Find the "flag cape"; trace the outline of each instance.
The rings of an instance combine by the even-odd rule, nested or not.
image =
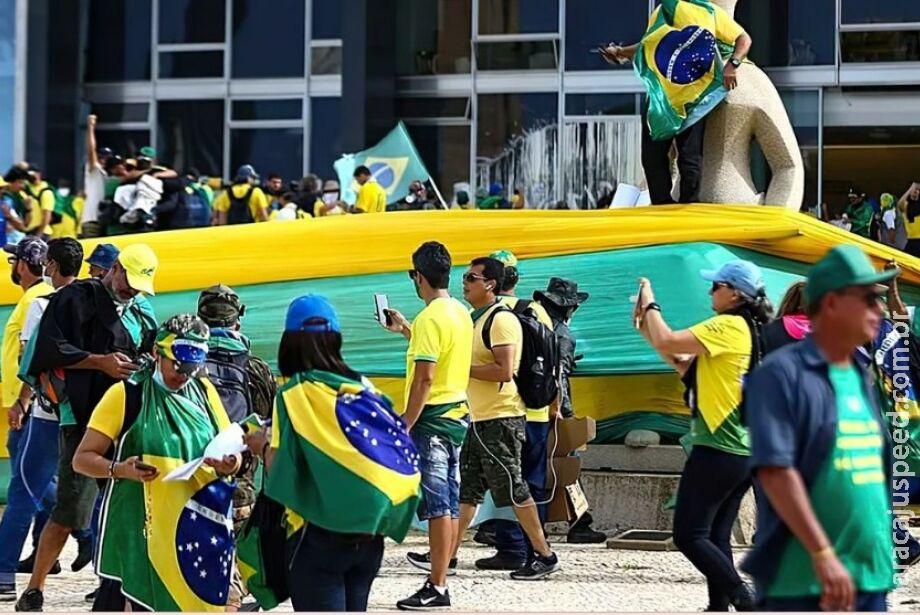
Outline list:
[[[339,178],[342,200],[350,204],[355,204],[358,187],[353,177],[354,170],[361,165],[368,167],[377,183],[386,191],[388,205],[396,202],[409,194],[409,186],[414,180],[426,181],[431,177],[404,124],[400,121],[395,128],[373,147],[354,154],[347,154],[334,163],[334,168]]]
[[[119,439],[116,445],[117,459],[137,455],[160,470],[159,476],[148,484],[127,480],[109,481],[104,503],[96,571],[103,577],[120,581],[124,595],[152,610],[216,612],[225,610],[234,555],[232,528],[231,499],[234,486],[218,478],[211,468],[203,467],[189,480],[164,482],[163,477],[179,466],[202,455],[207,444],[229,422],[215,390],[203,381],[192,381],[178,393],[171,393],[155,384],[148,371],[126,387],[140,387],[140,408],[136,420]],[[128,417],[133,395],[128,391],[125,411]]]
[[[723,85],[723,70],[720,47],[715,36],[715,11],[708,0],[663,0],[661,6],[653,13],[650,23],[634,58],[634,69],[646,88],[649,99],[647,122],[652,139],[657,141],[669,139],[700,120],[725,98],[727,92]]]
[[[306,521],[328,530],[345,533],[383,535],[400,542],[405,537],[417,507],[420,483],[417,452],[401,419],[394,413],[390,400],[364,384],[329,373],[314,370],[294,376],[279,391],[273,428],[279,431],[280,441],[265,484],[266,494]]]

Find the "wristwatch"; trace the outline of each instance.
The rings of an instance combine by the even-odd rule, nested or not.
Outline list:
[[[729,62],[733,67],[738,68],[742,64],[742,60],[738,59],[734,57],[731,57],[729,61]]]

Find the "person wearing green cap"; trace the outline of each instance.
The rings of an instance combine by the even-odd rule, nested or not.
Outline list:
[[[894,195],[890,193],[884,193],[880,196],[881,210],[880,241],[886,245],[902,250],[906,247],[908,241],[904,215],[898,208]]]
[[[785,347],[771,354],[748,380],[745,391],[746,414],[752,441],[752,466],[769,500],[759,511],[758,540],[741,567],[753,577],[763,610],[837,610],[886,611],[886,595],[896,584],[891,510],[892,446],[886,423],[880,411],[869,375],[854,358],[855,351],[875,338],[884,314],[885,284],[898,274],[896,268],[877,272],[866,255],[855,245],[842,245],[833,249],[809,271],[804,294],[813,331],[803,342]]]

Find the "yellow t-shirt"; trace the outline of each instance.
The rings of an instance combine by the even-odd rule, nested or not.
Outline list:
[[[468,395],[472,421],[476,422],[502,418],[509,418],[525,416],[526,412],[514,381],[500,383],[481,380],[470,377]],[[522,353],[523,335],[520,323],[515,315],[507,311],[495,315],[491,329],[491,343],[493,348],[506,345],[515,345],[514,374],[518,371]],[[481,366],[496,362],[493,353],[485,346],[482,335],[484,326],[492,312],[498,309],[498,304],[485,312],[475,321],[472,344],[472,366]]]
[[[35,230],[41,225],[44,218],[44,213],[49,211],[54,212],[56,199],[53,190],[44,190],[49,187],[47,182],[43,181],[38,184],[26,183],[25,188],[26,194],[31,197],[29,207],[29,222],[25,231]],[[50,235],[52,231],[50,225],[42,229],[45,234]]]
[[[115,441],[121,436],[124,425],[126,395],[124,382],[118,382],[110,387],[105,393],[94,409],[88,422],[87,427],[96,431]],[[229,425],[230,421],[217,391],[208,379],[200,379],[207,392],[208,401],[220,431]]]
[[[240,199],[244,197],[250,188],[250,184],[234,184],[228,190],[221,193],[215,200],[213,205],[213,209],[219,212],[229,212],[231,204],[228,191],[232,191],[235,198]],[[259,212],[267,210],[268,206],[268,201],[263,191],[258,187],[253,187],[249,202],[250,211],[254,221],[260,222]]]
[[[339,206],[336,207],[327,212],[324,212],[324,208],[326,204],[322,199],[318,199],[314,204],[313,211],[313,216],[316,218],[326,216],[341,215],[347,213]]]
[[[472,353],[472,332],[473,324],[468,311],[460,302],[453,298],[435,298],[418,314],[411,327],[411,337],[407,352],[407,371],[405,397],[407,402],[417,362],[431,362],[436,364],[434,377],[426,405],[447,404],[466,401]]]
[[[747,432],[740,422],[739,407],[742,400],[743,381],[749,367],[752,347],[750,331],[743,317],[735,315],[718,315],[688,329],[707,350],[697,357],[696,400],[704,425],[697,421],[692,430],[695,444],[704,444],[736,454],[746,454],[749,447]]]
[[[386,211],[387,197],[387,193],[376,181],[368,180],[360,189],[358,193],[355,208],[366,213],[382,213]]]
[[[20,335],[31,304],[35,298],[51,294],[54,292],[53,288],[42,281],[27,290],[17,303],[9,317],[4,330],[2,346],[2,389],[3,407],[7,409],[12,407],[18,397],[22,384],[18,377],[20,353]]]
[[[916,216],[912,223],[907,215],[907,205],[903,206],[899,206],[899,208],[902,213],[908,239],[920,239],[920,216]]]
[[[533,300],[529,306],[535,313],[539,322],[546,326],[552,331],[553,327],[552,319],[541,304]],[[526,408],[527,422],[549,422],[549,406],[537,409]],[[513,309],[519,298],[508,296],[500,296],[499,299],[503,304]]]

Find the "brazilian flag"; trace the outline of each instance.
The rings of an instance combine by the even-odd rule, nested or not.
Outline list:
[[[207,444],[229,423],[216,390],[204,380],[193,380],[179,392],[169,392],[153,382],[149,369],[134,382],[114,385],[126,387],[126,415],[130,414],[131,401],[140,395],[140,407],[137,418],[116,443],[117,459],[122,460],[135,455],[159,469],[159,476],[148,484],[125,479],[109,481],[103,507],[97,569],[100,576],[122,582],[122,592],[136,602],[153,611],[174,611],[218,612],[225,610],[234,556],[231,504],[234,485],[218,478],[211,468],[202,467],[187,481],[163,481],[164,477],[174,469],[202,455]]]
[[[265,484],[265,494],[287,507],[290,526],[293,517],[332,531],[344,533],[383,535],[400,542],[404,539],[417,508],[420,486],[417,452],[403,422],[396,414],[389,399],[364,383],[319,370],[313,370],[295,376],[280,388],[276,402],[274,428],[277,447]]]
[[[722,52],[730,52],[730,48],[716,39],[724,20],[733,23],[726,13],[706,0],[664,0],[651,16],[649,25],[634,59],[634,70],[644,83],[649,96],[648,125],[652,139],[658,141],[670,139],[701,119],[723,100],[728,93],[723,84]]]

